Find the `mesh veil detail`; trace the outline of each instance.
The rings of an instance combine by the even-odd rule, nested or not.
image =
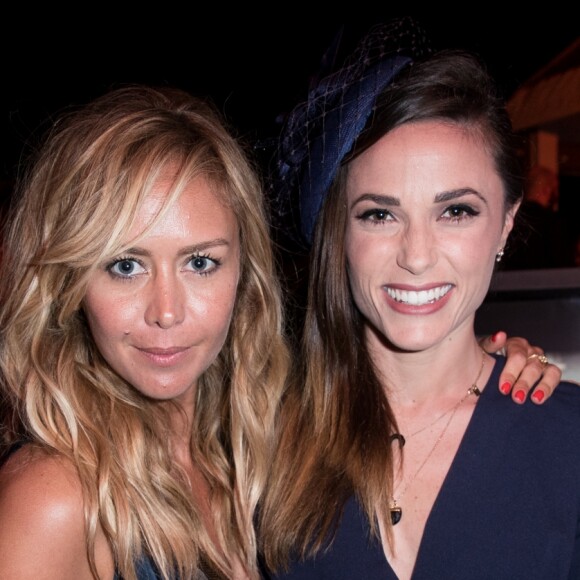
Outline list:
[[[411,17],[404,17],[373,26],[340,69],[323,78],[311,89],[305,102],[298,104],[288,115],[283,126],[275,157],[274,174],[272,178],[272,206],[277,217],[287,230],[287,235],[297,241],[309,244],[320,207],[341,163],[365,125],[374,108],[376,98],[398,73],[409,64],[431,52],[425,32]]]

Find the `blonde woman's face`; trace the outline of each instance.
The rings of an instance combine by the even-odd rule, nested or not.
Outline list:
[[[192,182],[164,216],[147,235],[125,253],[114,257],[97,270],[90,281],[84,302],[84,308],[93,337],[100,352],[114,370],[144,395],[157,399],[177,399],[184,403],[192,402],[199,377],[213,362],[222,348],[230,325],[239,277],[240,251],[237,220],[232,211],[223,205],[202,177]],[[128,241],[140,234],[151,221],[168,193],[169,184],[161,180],[139,212],[134,228],[126,234]]]

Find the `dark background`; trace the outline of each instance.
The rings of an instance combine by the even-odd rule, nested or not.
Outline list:
[[[170,4],[140,6],[138,13],[122,12],[122,5],[80,5],[62,14],[24,6],[21,11],[30,13],[5,19],[2,41],[3,66],[0,75],[4,79],[0,103],[0,178],[4,185],[11,183],[26,145],[45,125],[47,119],[66,106],[81,103],[98,95],[115,85],[133,82],[178,85],[198,95],[211,97],[245,138],[253,142],[275,137],[278,129],[277,117],[305,96],[310,76],[316,73],[323,54],[339,32],[343,29],[343,47],[348,48],[375,23],[403,14],[415,16],[426,30],[436,48],[459,47],[475,51],[487,61],[507,97],[536,71],[569,45],[580,33],[578,22],[570,10],[558,10],[553,4],[533,14],[516,10],[509,14],[495,10],[453,10],[442,3],[435,14],[422,10],[397,11],[365,8],[365,4],[359,2],[315,19],[307,9],[300,11],[296,5],[276,4],[274,8],[259,9],[246,4],[241,12],[226,5],[204,6],[180,4],[180,9]]]
[[[361,1],[343,4],[345,8],[277,3],[264,6],[197,3],[135,5],[131,8],[121,4],[75,4],[63,9],[52,4],[37,6],[22,4],[17,14],[15,6],[4,9],[3,32],[0,36],[0,202],[7,199],[22,156],[58,111],[68,106],[84,103],[116,85],[135,82],[174,85],[214,100],[241,135],[253,143],[274,140],[278,132],[277,118],[306,96],[309,78],[317,73],[323,54],[342,29],[344,51],[348,51],[372,25],[396,16],[412,15],[423,25],[435,48],[466,48],[479,54],[488,64],[506,97],[580,35],[578,20],[571,7],[552,2],[536,6],[498,8],[496,4],[468,3],[461,9],[439,2],[434,10],[416,9],[414,2],[406,2],[404,11],[378,8]],[[305,260],[299,251],[284,260],[290,292],[298,297],[297,304],[303,304]],[[526,336],[549,348],[543,325],[537,325],[542,337],[534,338],[526,328],[509,327],[504,318],[499,325],[513,335]],[[574,220],[578,213],[575,202],[566,213]],[[299,307],[289,324],[301,324]],[[559,315],[558,321],[573,318]]]

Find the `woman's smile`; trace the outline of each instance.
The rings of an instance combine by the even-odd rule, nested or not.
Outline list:
[[[480,136],[471,134],[464,126],[438,121],[425,121],[405,124],[389,132],[351,162],[348,169],[346,188],[348,213],[345,246],[349,280],[354,301],[366,320],[372,341],[377,332],[400,349],[416,351],[434,347],[459,329],[470,329],[477,309],[485,297],[495,263],[495,256],[505,243],[513,222],[513,212],[504,212],[504,189],[490,151],[481,145]]]
[[[444,284],[446,285],[439,286],[425,290],[400,289],[386,285],[385,289],[389,297],[396,301],[396,302],[415,306],[422,306],[436,302],[442,299],[452,288],[452,284]]]

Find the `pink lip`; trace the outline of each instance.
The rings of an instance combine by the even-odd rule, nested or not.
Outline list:
[[[181,347],[159,348],[154,347],[150,348],[141,348],[137,347],[137,350],[150,362],[158,366],[170,366],[176,364],[185,354],[188,349],[187,347]]]
[[[454,287],[441,298],[434,302],[421,305],[414,305],[396,301],[385,291],[384,294],[386,301],[390,308],[396,312],[407,315],[427,315],[432,314],[442,309],[450,299],[452,294],[454,293]],[[391,285],[392,288],[403,290],[419,291],[428,290],[435,287],[441,286],[441,284],[432,284],[430,285],[421,287],[406,285]]]
[[[440,282],[436,283],[432,283],[416,286],[418,285],[406,284],[387,284],[386,286],[394,289],[416,291],[421,291],[428,290],[442,286],[447,285],[447,282]]]

